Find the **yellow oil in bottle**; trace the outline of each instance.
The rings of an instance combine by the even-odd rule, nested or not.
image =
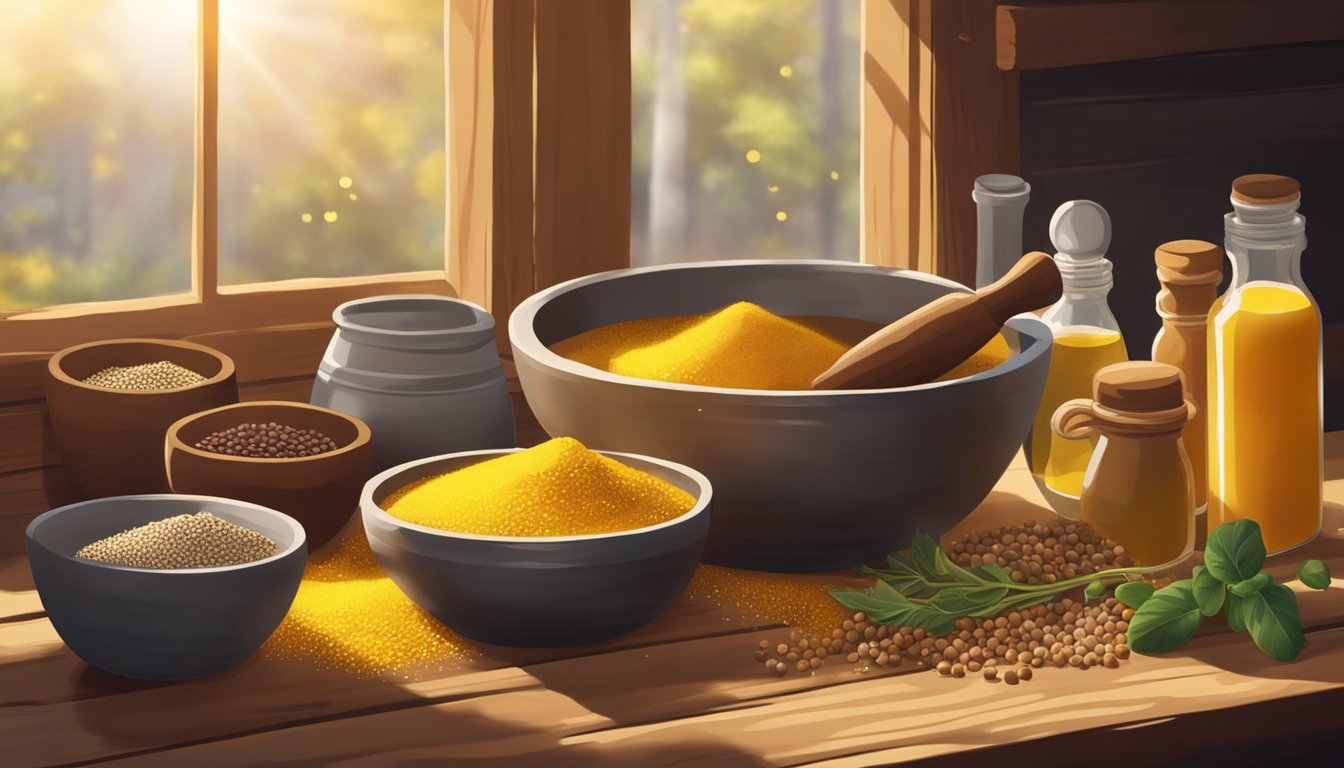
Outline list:
[[[1248,518],[1260,523],[1266,547],[1271,553],[1289,549],[1312,538],[1320,528],[1322,503],[1321,469],[1320,316],[1305,294],[1284,283],[1247,284],[1232,299],[1216,303],[1209,319],[1209,528],[1230,520]]]
[[[1092,444],[1085,440],[1069,440],[1054,434],[1050,425],[1055,410],[1067,400],[1091,397],[1093,377],[1098,370],[1108,365],[1125,361],[1129,358],[1122,336],[1117,332],[1100,329],[1074,326],[1056,330],[1049,371],[1040,408],[1034,420],[1030,440],[1030,467],[1037,480],[1053,491],[1073,497],[1081,495],[1084,474],[1092,453]]]

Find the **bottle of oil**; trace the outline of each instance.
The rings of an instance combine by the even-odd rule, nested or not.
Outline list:
[[[1306,245],[1304,217],[1297,212],[1301,193],[1296,179],[1256,173],[1233,181],[1231,200],[1234,211],[1225,215],[1225,248],[1233,266],[1231,287],[1213,306],[1208,320],[1209,424],[1209,527],[1242,517],[1258,521],[1268,552],[1276,554],[1310,541],[1319,533],[1322,521],[1323,473],[1323,412],[1321,315],[1300,274],[1300,256]]]
[[[1050,237],[1057,251],[1055,259],[1063,281],[1063,297],[1041,317],[1051,327],[1054,337],[1050,368],[1043,397],[1025,446],[1026,457],[1034,479],[1050,505],[1062,516],[1078,520],[1083,478],[1093,449],[1089,441],[1067,439],[1052,433],[1051,419],[1058,406],[1069,400],[1091,396],[1094,374],[1104,366],[1129,360],[1118,323],[1106,302],[1112,284],[1112,263],[1104,258],[1111,236],[1109,215],[1099,204],[1083,199],[1062,204],[1051,218]]]

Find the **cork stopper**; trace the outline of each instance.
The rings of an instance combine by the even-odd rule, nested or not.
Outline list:
[[[1213,273],[1220,279],[1224,255],[1223,249],[1218,245],[1200,240],[1176,240],[1159,245],[1154,254],[1156,266],[1163,270],[1182,277],[1204,276]]]
[[[1180,370],[1170,364],[1139,361],[1131,361],[1107,366],[1099,370],[1094,377],[1094,400],[1101,406],[1116,411],[1135,413],[1172,410],[1185,407],[1185,396]]]
[[[1233,181],[1231,195],[1234,201],[1255,205],[1268,205],[1286,203],[1298,200],[1300,196],[1300,183],[1291,177],[1271,174],[1249,174],[1237,178]]]

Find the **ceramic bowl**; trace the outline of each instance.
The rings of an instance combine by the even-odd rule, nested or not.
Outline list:
[[[170,426],[166,435],[166,468],[173,492],[233,498],[276,509],[297,519],[305,529],[309,549],[314,551],[333,538],[349,520],[358,506],[360,492],[370,473],[370,428],[362,421],[346,414],[303,403],[284,401],[253,401],[224,406],[185,417]],[[275,422],[302,429],[314,429],[331,438],[340,448],[327,453],[309,457],[268,459],[231,456],[194,448],[196,443],[210,434],[242,423]]]
[[[368,541],[381,567],[412,600],[454,630],[474,640],[500,645],[534,647],[571,646],[608,640],[632,631],[651,621],[684,590],[698,564],[709,525],[711,492],[707,478],[689,467],[644,456],[604,452],[606,456],[678,486],[696,498],[694,507],[678,518],[647,528],[596,535],[523,538],[454,533],[409,523],[391,516],[380,505],[386,497],[409,483],[509,453],[518,449],[466,452],[418,460],[394,467],[368,480],[360,502]]]
[[[26,529],[27,556],[42,604],[58,634],[71,650],[91,666],[116,675],[145,680],[186,680],[216,675],[240,665],[262,645],[283,619],[296,593],[306,560],[305,535],[298,522],[282,513],[253,504],[220,498],[166,494],[112,497],[76,503],[40,514]],[[176,515],[205,511],[268,536],[277,543],[278,553],[269,558],[236,566],[203,569],[153,570],[110,565],[74,556],[85,545],[131,528]]]
[[[715,512],[706,549],[707,562],[771,571],[815,571],[853,567],[907,546],[917,526],[937,538],[961,520],[984,499],[1023,443],[1043,393],[1053,339],[1047,326],[1030,315],[1013,318],[1003,332],[1014,354],[997,367],[968,377],[904,388],[834,391],[777,391],[730,389],[652,381],[613,374],[560,357],[548,346],[593,328],[634,319],[711,312],[740,300],[752,301],[778,314],[849,318],[885,324],[948,292],[970,290],[960,284],[918,272],[828,261],[748,261],[684,264],[616,271],[584,277],[540,291],[520,304],[508,322],[514,360],[529,406],[548,434],[572,436],[595,448],[656,455],[700,469],[715,486]]]
[[[48,363],[45,390],[54,436],[64,469],[81,489],[91,496],[167,492],[168,486],[163,460],[165,430],[180,417],[238,401],[238,391],[234,363],[227,355],[205,346],[189,342],[151,339],[120,339],[73,346],[54,354]],[[191,386],[168,390],[116,390],[86,384],[81,380],[110,366],[127,366],[167,360],[201,374],[206,380]]]

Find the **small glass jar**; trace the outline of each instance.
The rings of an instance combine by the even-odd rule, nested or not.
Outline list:
[[[1195,498],[1191,465],[1182,441],[1182,431],[1195,407],[1186,396],[1180,370],[1168,364],[1135,361],[1105,366],[1094,377],[1092,399],[1076,399],[1065,403],[1053,414],[1052,430],[1061,437],[1078,440],[1096,438],[1096,444],[1084,476],[1080,502],[1080,519],[1124,547],[1138,566],[1162,566],[1179,560],[1192,553],[1195,537]]]

